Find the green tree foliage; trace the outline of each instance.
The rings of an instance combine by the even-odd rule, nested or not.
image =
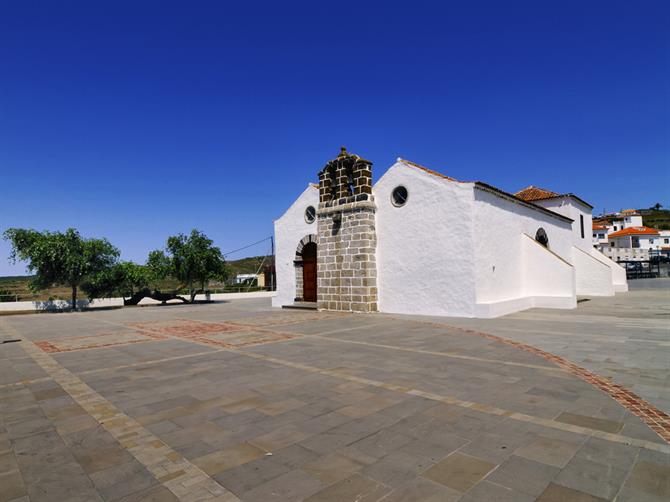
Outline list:
[[[131,297],[149,286],[150,282],[150,273],[147,267],[127,261],[123,261],[115,264],[91,276],[87,281],[82,284],[82,288],[87,294],[91,298],[111,297],[120,296],[124,298]]]
[[[170,277],[172,271],[171,266],[172,266],[170,258],[168,258],[164,252],[160,250],[154,250],[149,253],[146,265],[147,272],[149,281],[152,288],[157,289],[161,283]]]
[[[198,290],[203,291],[211,279],[225,280],[228,274],[226,263],[219,248],[213,245],[213,241],[200,231],[193,229],[189,235],[180,234],[168,238],[165,251],[156,250],[149,254],[148,267],[157,278],[162,274],[173,277],[181,283],[181,287],[188,288],[190,292],[190,299],[192,303]]]
[[[72,292],[72,308],[76,309],[77,292],[84,282],[113,266],[118,258],[120,251],[105,239],[87,239],[82,237],[77,230],[70,228],[63,232],[41,232],[29,229],[10,228],[4,232],[4,238],[11,243],[12,249],[10,256],[11,261],[27,261],[29,271],[34,274],[30,284],[32,290],[39,290],[55,285],[62,285],[70,287]]]

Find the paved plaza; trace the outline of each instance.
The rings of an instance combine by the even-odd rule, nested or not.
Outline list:
[[[68,314],[0,316],[0,374],[0,501],[301,501],[362,502],[463,501],[666,501],[670,499],[670,446],[667,441],[670,373],[669,292],[661,288],[583,302],[573,311],[534,310],[494,320],[433,319],[374,314],[353,314],[271,309],[269,299],[241,300],[204,305],[135,308]]]

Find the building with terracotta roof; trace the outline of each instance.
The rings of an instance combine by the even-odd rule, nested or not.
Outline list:
[[[639,248],[651,250],[659,249],[659,231],[650,227],[640,226],[638,227],[629,227],[609,234],[608,238],[611,247],[622,248]]]
[[[601,223],[594,221],[592,225],[592,241],[593,247],[602,251],[602,247],[609,246],[608,235],[611,229],[611,225],[607,224],[607,222],[601,222]]]
[[[601,218],[594,222],[592,235],[594,247],[613,260],[622,260],[627,261],[646,260],[650,259],[650,252],[661,250],[663,246],[665,238],[661,238],[658,230],[643,225],[643,217],[636,209],[627,209],[605,218]]]
[[[373,185],[372,162],[343,150],[320,171],[318,188],[310,184],[275,224],[277,291],[273,301],[275,307],[307,305],[323,310],[479,317],[493,317],[533,307],[575,308],[577,295],[613,295],[616,290],[626,290],[625,270],[591,247],[591,206],[574,194],[561,194],[532,186],[513,195],[481,181],[460,181],[400,157]]]

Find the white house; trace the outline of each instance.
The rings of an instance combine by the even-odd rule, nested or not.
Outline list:
[[[610,232],[610,228],[608,225],[594,222],[592,226],[592,241],[593,247],[601,251],[602,252],[603,248],[609,246],[608,233]]]
[[[635,227],[639,227],[643,226],[643,221],[642,217],[636,210],[632,209],[626,209],[628,210],[623,210],[618,213],[618,219],[614,219],[612,222],[612,231],[615,232],[628,228]]]
[[[642,217],[634,208],[621,211],[614,216],[601,218],[593,223],[592,241],[593,247],[597,249],[610,258],[617,261],[639,261],[649,260],[653,253],[657,252],[666,253],[670,252],[670,237],[661,231],[644,226]]]
[[[659,249],[666,252],[670,250],[670,230],[660,230],[659,233]]]
[[[649,250],[655,250],[660,248],[661,241],[659,237],[659,231],[649,227],[639,226],[627,227],[621,230],[608,234],[608,239],[612,248],[637,248]]]
[[[481,182],[462,182],[399,158],[373,186],[370,162],[343,149],[339,156],[328,163],[319,174],[319,186],[310,184],[286,212],[275,222],[277,291],[272,304],[277,307],[293,305],[297,302],[314,302],[319,309],[333,310],[475,317],[493,317],[533,307],[574,308],[578,294],[611,295],[616,289],[625,290],[625,271],[591,247],[591,206],[570,193],[529,201]]]

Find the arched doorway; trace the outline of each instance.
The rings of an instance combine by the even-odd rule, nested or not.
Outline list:
[[[303,301],[308,302],[317,302],[317,245],[313,242],[309,242],[302,248],[303,276]]]

